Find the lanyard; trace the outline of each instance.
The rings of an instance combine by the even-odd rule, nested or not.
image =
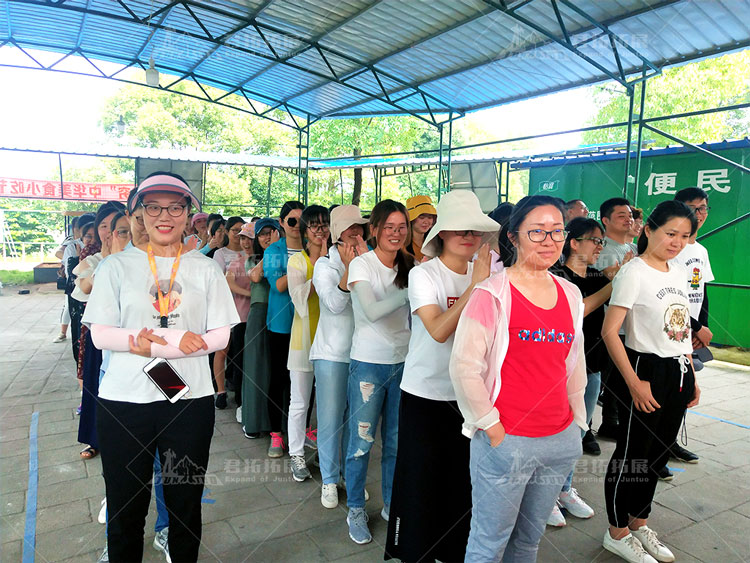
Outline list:
[[[168,328],[168,313],[169,299],[179,266],[182,249],[182,243],[172,266],[169,287],[166,297],[163,293],[159,282],[157,268],[153,250],[150,244],[147,245],[147,253],[150,267],[155,280],[157,290],[157,294],[160,313],[160,328]]]

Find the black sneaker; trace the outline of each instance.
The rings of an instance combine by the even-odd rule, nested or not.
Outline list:
[[[673,480],[674,476],[670,469],[666,465],[661,469],[656,471],[658,476],[659,480],[665,481],[669,481]]]
[[[256,439],[260,437],[260,432],[250,433],[244,432],[243,430],[244,436],[248,439]]]
[[[619,434],[619,424],[605,421],[600,426],[597,432],[597,437],[602,438],[616,440]]]
[[[215,400],[215,408],[219,410],[222,410],[227,408],[227,396],[226,392],[222,392],[224,393],[218,393]]]
[[[689,463],[693,464],[698,463],[699,457],[695,454],[684,448],[675,442],[669,449],[669,453],[671,458],[682,462]]]
[[[598,443],[591,430],[589,429],[583,437],[582,440],[582,444],[583,452],[592,455],[597,456],[601,454],[601,449]]]

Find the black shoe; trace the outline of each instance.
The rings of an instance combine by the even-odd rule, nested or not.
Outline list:
[[[695,454],[684,448],[675,442],[669,449],[670,458],[680,461],[693,464],[698,463],[699,457]]]
[[[658,476],[659,480],[665,481],[669,481],[673,480],[674,476],[670,469],[666,465],[661,469],[656,471]]]
[[[600,426],[597,432],[597,437],[602,438],[616,440],[619,434],[619,425],[615,423],[608,422],[604,421]]]
[[[244,436],[248,439],[256,439],[260,437],[260,432],[250,433],[244,432],[243,430]]]
[[[222,392],[217,394],[215,401],[215,408],[219,410],[227,409],[227,396],[226,392]]]
[[[583,452],[592,455],[597,456],[601,454],[601,449],[598,443],[591,430],[588,430],[582,439],[582,444]]]

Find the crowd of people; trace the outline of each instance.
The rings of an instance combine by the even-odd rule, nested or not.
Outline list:
[[[153,482],[158,512],[154,545],[170,561],[196,561],[201,541],[201,499],[216,411],[234,404],[241,431],[248,440],[267,440],[270,459],[289,455],[289,470],[296,483],[312,478],[304,448],[316,450],[323,508],[334,509],[345,490],[348,537],[357,544],[370,543],[366,482],[370,456],[380,427],[383,518],[389,523],[384,558],[406,561],[534,561],[545,526],[565,526],[567,516],[590,519],[595,513],[573,486],[575,465],[581,454],[600,455],[599,438],[617,441],[603,482],[609,527],[603,534],[603,547],[632,563],[675,560],[648,522],[657,479],[669,479],[668,458],[695,463],[699,458],[676,442],[687,408],[698,403],[700,391],[693,372],[701,368],[711,339],[705,283],[713,279],[707,252],[695,238],[709,211],[707,193],[690,187],[656,206],[647,217],[622,197],[603,202],[598,222],[583,201],[533,195],[485,215],[471,190],[451,190],[435,205],[428,195],[378,202],[366,217],[356,205],[322,206],[286,201],[277,216],[246,219],[205,213],[183,178],[161,171],[142,180],[124,204],[110,202],[73,220],[73,233],[59,250],[67,278],[61,332],[54,342],[71,341],[82,393],[79,432],[83,459],[101,456],[105,489],[99,521],[107,526],[107,543],[99,561],[137,561],[143,558],[143,535]],[[596,403],[602,404],[602,425],[591,430]]]

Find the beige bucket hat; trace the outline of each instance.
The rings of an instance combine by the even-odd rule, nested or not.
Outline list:
[[[470,230],[483,232],[482,244],[488,243],[493,247],[497,247],[497,236],[501,226],[482,212],[479,200],[475,194],[469,190],[460,189],[451,191],[443,196],[437,206],[437,221],[428,234],[422,246],[422,253],[426,256],[433,257],[437,255],[439,247],[438,240],[438,234],[442,231],[457,231]]]
[[[369,221],[363,218],[359,207],[355,205],[339,205],[332,210],[330,214],[330,229],[332,242],[335,243],[339,240],[342,233],[351,226],[356,224],[361,225],[366,225]]]

